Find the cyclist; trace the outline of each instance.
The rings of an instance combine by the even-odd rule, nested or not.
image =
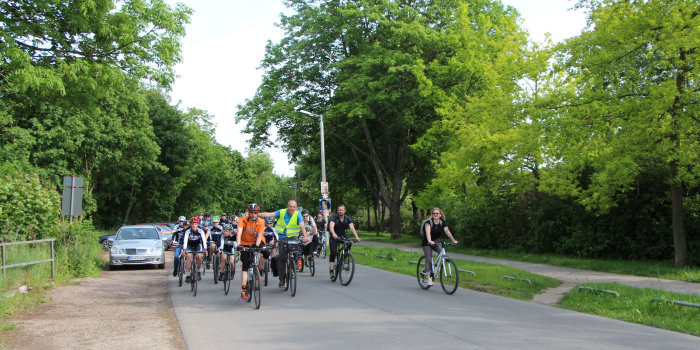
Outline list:
[[[204,217],[201,223],[203,227],[204,226],[211,227],[212,225],[212,218],[210,212],[205,212],[204,215]]]
[[[330,273],[331,279],[333,276],[333,272],[335,263],[335,259],[337,255],[337,250],[339,242],[339,237],[346,238],[346,232],[347,228],[350,228],[355,237],[358,241],[361,241],[354,227],[353,221],[349,216],[345,215],[346,211],[345,204],[338,205],[338,213],[332,216],[329,223],[329,230],[331,234],[329,243],[330,247],[330,255],[329,259]]]
[[[220,222],[222,225],[225,224],[230,224],[231,222],[230,218],[229,220],[226,213],[225,212],[221,214],[221,218]]]
[[[317,255],[319,255],[320,254],[321,246],[326,244],[327,238],[327,226],[326,221],[323,216],[323,213],[319,212],[316,217],[315,222],[317,229],[319,232],[319,243],[317,246]]]
[[[315,221],[311,218],[308,210],[304,209],[302,212],[302,216],[307,234],[310,234],[312,238],[310,242],[305,245],[302,250],[302,253],[308,257],[310,255],[314,252],[320,240],[319,235]]]
[[[427,283],[429,285],[433,285],[433,280],[432,261],[432,250],[436,251],[438,254],[443,249],[439,238],[445,233],[455,245],[458,243],[454,238],[447,225],[443,211],[439,208],[433,208],[431,218],[427,219],[421,225],[422,247],[426,261],[425,267],[426,269],[426,273],[430,273],[430,277]]]
[[[215,215],[212,219],[212,226],[209,231],[209,236],[208,240],[209,244],[207,258],[207,269],[211,268],[211,262],[213,255],[221,240],[221,236],[223,232],[222,226],[219,225],[221,219]]]
[[[248,206],[248,215],[245,217],[239,220],[239,226],[237,232],[237,245],[247,247],[257,247],[261,246],[261,243],[265,243],[264,238],[264,220],[258,218],[258,213],[260,209],[258,205],[254,203]],[[241,253],[240,258],[242,266],[241,271],[241,299],[245,300],[249,297],[246,293],[246,286],[248,275],[248,270],[253,262],[253,252],[246,251]]]
[[[259,216],[265,218],[273,218],[277,219],[275,226],[275,232],[279,241],[284,241],[297,240],[299,236],[299,231],[301,231],[303,238],[302,243],[308,241],[307,232],[303,223],[303,219],[301,215],[297,210],[297,203],[293,200],[289,200],[287,208],[278,210],[273,213],[260,213]],[[285,285],[284,277],[286,273],[287,255],[287,251],[286,246],[282,245],[278,247],[278,255],[276,261],[280,281],[278,286],[283,289]]]
[[[197,274],[196,276],[197,280],[201,280],[201,273],[198,271],[201,269],[202,259],[202,253],[205,246],[205,235],[203,230],[198,227],[200,220],[196,216],[190,219],[191,227],[185,231],[183,239],[183,250],[187,253],[186,258],[185,269],[187,273],[186,282],[189,283],[194,276],[194,271],[190,271],[192,259],[195,258],[197,265]]]
[[[233,254],[233,250],[237,245],[237,234],[233,233],[233,225],[229,224],[223,224],[222,226],[223,234],[221,238],[219,249],[219,254],[223,255],[224,252],[229,254],[229,261],[232,267],[236,266],[235,265],[235,257]],[[220,262],[220,272],[218,277],[219,281],[223,281],[223,275],[225,260],[222,258]]]
[[[179,265],[179,258],[182,251],[182,242],[184,235],[185,231],[189,228],[189,224],[185,216],[180,216],[178,219],[178,224],[176,224],[172,237],[173,247],[175,247],[174,258],[174,264],[173,277],[177,276]]]

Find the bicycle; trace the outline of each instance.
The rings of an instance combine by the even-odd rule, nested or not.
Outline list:
[[[301,249],[299,240],[293,240],[291,241],[281,241],[279,242],[286,246],[287,254],[287,266],[285,278],[285,286],[284,291],[290,290],[290,293],[293,298],[296,294],[296,280],[297,254]]]
[[[431,264],[433,273],[433,275],[438,274],[440,278],[440,283],[443,290],[446,294],[451,295],[456,291],[459,283],[459,274],[456,263],[448,257],[444,246],[454,246],[454,243],[440,243],[441,248],[440,252]],[[423,289],[426,290],[430,288],[428,284],[430,276],[425,271],[425,256],[421,256],[418,262],[416,275],[419,286]]]
[[[327,255],[326,238],[326,231],[319,231],[319,236],[320,236],[318,248],[317,246],[316,251],[316,256],[318,256],[324,259],[325,259]]]
[[[178,259],[178,287],[182,287],[184,277],[185,269],[185,263],[186,261],[185,256],[186,252],[181,252],[181,253]]]
[[[220,257],[218,253],[218,248],[214,246],[213,253],[212,262],[214,284],[218,284],[218,280],[220,265]]]
[[[237,254],[234,252],[232,253],[224,252],[222,253],[225,254],[225,259],[223,273],[223,277],[222,279],[225,295],[228,295],[230,288],[231,281],[232,281],[235,274],[235,264],[231,264],[230,260],[230,256]]]
[[[196,297],[197,293],[197,271],[198,271],[197,267],[196,258],[196,254],[193,254],[191,265],[191,275],[190,279],[191,287],[191,291],[193,292],[193,296]]]
[[[315,260],[313,252],[305,256],[302,254],[303,263],[302,265],[309,267],[309,271],[311,276],[315,276]]]
[[[268,247],[244,247],[240,246],[239,250],[252,252],[253,256],[251,263],[251,265],[248,270],[248,275],[246,285],[246,293],[249,297],[248,296],[247,302],[251,302],[251,300],[255,300],[255,308],[259,310],[261,303],[261,293],[260,276],[259,271],[257,267],[259,263],[260,256],[259,252],[263,250],[268,249]]]
[[[350,251],[352,243],[359,241],[355,239],[348,239],[340,236],[337,241],[343,245],[338,252],[338,257],[335,263],[334,272],[330,279],[333,283],[339,278],[342,285],[345,286],[349,285],[354,275],[355,267],[355,261],[354,256]]]

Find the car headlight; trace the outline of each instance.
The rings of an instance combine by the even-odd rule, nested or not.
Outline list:
[[[151,253],[152,252],[156,254],[160,254],[162,252],[163,246],[161,245],[157,245],[157,246],[151,249]]]
[[[120,248],[116,246],[112,246],[110,249],[112,254],[126,254],[124,250],[125,249]]]

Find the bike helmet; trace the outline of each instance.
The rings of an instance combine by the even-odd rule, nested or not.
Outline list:
[[[309,210],[307,209],[305,209],[301,211],[302,215],[302,216],[309,215]]]
[[[200,223],[200,219],[197,217],[193,217],[189,220],[190,222],[191,223]]]
[[[178,221],[181,222],[187,221],[186,217],[184,216],[179,216]]]
[[[223,224],[222,226],[222,230],[225,231],[232,231],[233,229],[233,225],[229,224]]]
[[[201,212],[198,212],[197,215],[198,216],[202,216],[205,215]]]
[[[269,217],[264,220],[267,222],[274,222],[275,220],[275,218],[273,217]]]
[[[260,209],[259,205],[254,203],[252,203],[247,207],[248,211],[259,211]]]
[[[218,216],[214,216],[212,219],[212,222],[220,222],[220,218]]]
[[[205,212],[204,215],[206,217],[210,217],[211,216],[210,212]]]
[[[224,212],[220,215],[222,216],[226,216],[228,215]]]

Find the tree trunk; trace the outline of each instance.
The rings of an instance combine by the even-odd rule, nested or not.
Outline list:
[[[375,224],[376,236],[378,236],[380,235],[379,216],[379,210],[378,206],[379,202],[377,198],[374,198],[373,202],[374,216]]]
[[[129,197],[129,202],[126,211],[124,219],[123,224],[127,224],[130,214],[134,204],[134,196],[136,188],[136,185],[132,185],[132,186]]]
[[[681,181],[678,177],[678,161],[675,157],[670,163],[670,171],[672,210],[672,221],[675,257],[675,266],[680,267],[688,265],[688,253],[684,220],[683,197],[681,185]],[[678,93],[675,97],[670,112],[671,120],[671,132],[670,139],[672,143],[674,156],[678,157],[680,153],[680,137],[679,114],[683,108],[680,96],[684,91],[686,83],[686,75],[689,69],[686,63],[686,51],[680,50],[680,60],[682,64],[676,77],[676,88]]]

